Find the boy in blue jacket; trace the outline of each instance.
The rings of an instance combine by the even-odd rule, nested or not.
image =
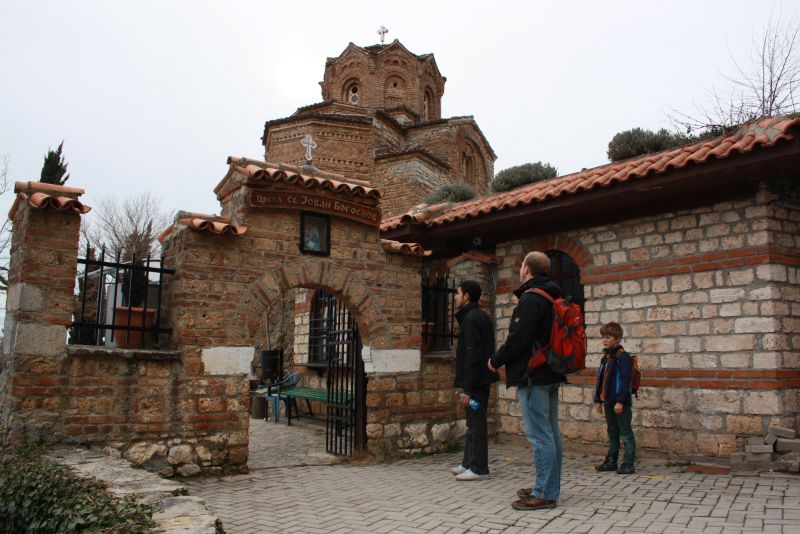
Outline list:
[[[598,413],[605,413],[609,445],[608,452],[604,462],[596,467],[596,471],[615,471],[619,474],[631,474],[635,472],[634,464],[635,458],[635,440],[631,425],[632,413],[631,384],[633,369],[633,360],[620,343],[623,336],[622,326],[615,322],[610,322],[602,327],[600,331],[603,339],[604,354],[599,367],[594,398]],[[618,467],[620,440],[624,448],[623,463]]]

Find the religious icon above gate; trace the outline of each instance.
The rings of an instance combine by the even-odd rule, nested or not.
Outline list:
[[[301,215],[301,224],[300,247],[301,252],[310,254],[321,255],[330,255],[330,219],[328,216],[302,212]]]

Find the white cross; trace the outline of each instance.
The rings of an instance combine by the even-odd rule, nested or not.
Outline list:
[[[389,31],[385,26],[381,25],[378,30],[377,32],[380,36],[381,44],[385,43],[384,42],[385,34]]]
[[[312,160],[312,150],[317,148],[317,144],[314,140],[310,134],[306,134],[303,138],[300,143],[306,150],[306,160],[310,163]]]

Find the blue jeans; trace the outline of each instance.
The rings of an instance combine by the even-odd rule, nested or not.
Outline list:
[[[518,398],[528,440],[533,448],[533,460],[536,471],[535,483],[532,488],[532,495],[546,500],[558,500],[560,495],[560,481],[563,457],[563,443],[559,428],[558,413],[558,396],[560,383],[546,385],[537,385],[518,388]]]

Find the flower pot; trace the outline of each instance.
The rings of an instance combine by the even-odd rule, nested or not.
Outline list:
[[[115,307],[114,322],[114,327],[152,327],[155,321],[156,308],[126,307]],[[118,328],[114,328],[114,342],[118,348],[143,348],[145,344],[145,335],[149,332],[135,331],[128,331]]]

